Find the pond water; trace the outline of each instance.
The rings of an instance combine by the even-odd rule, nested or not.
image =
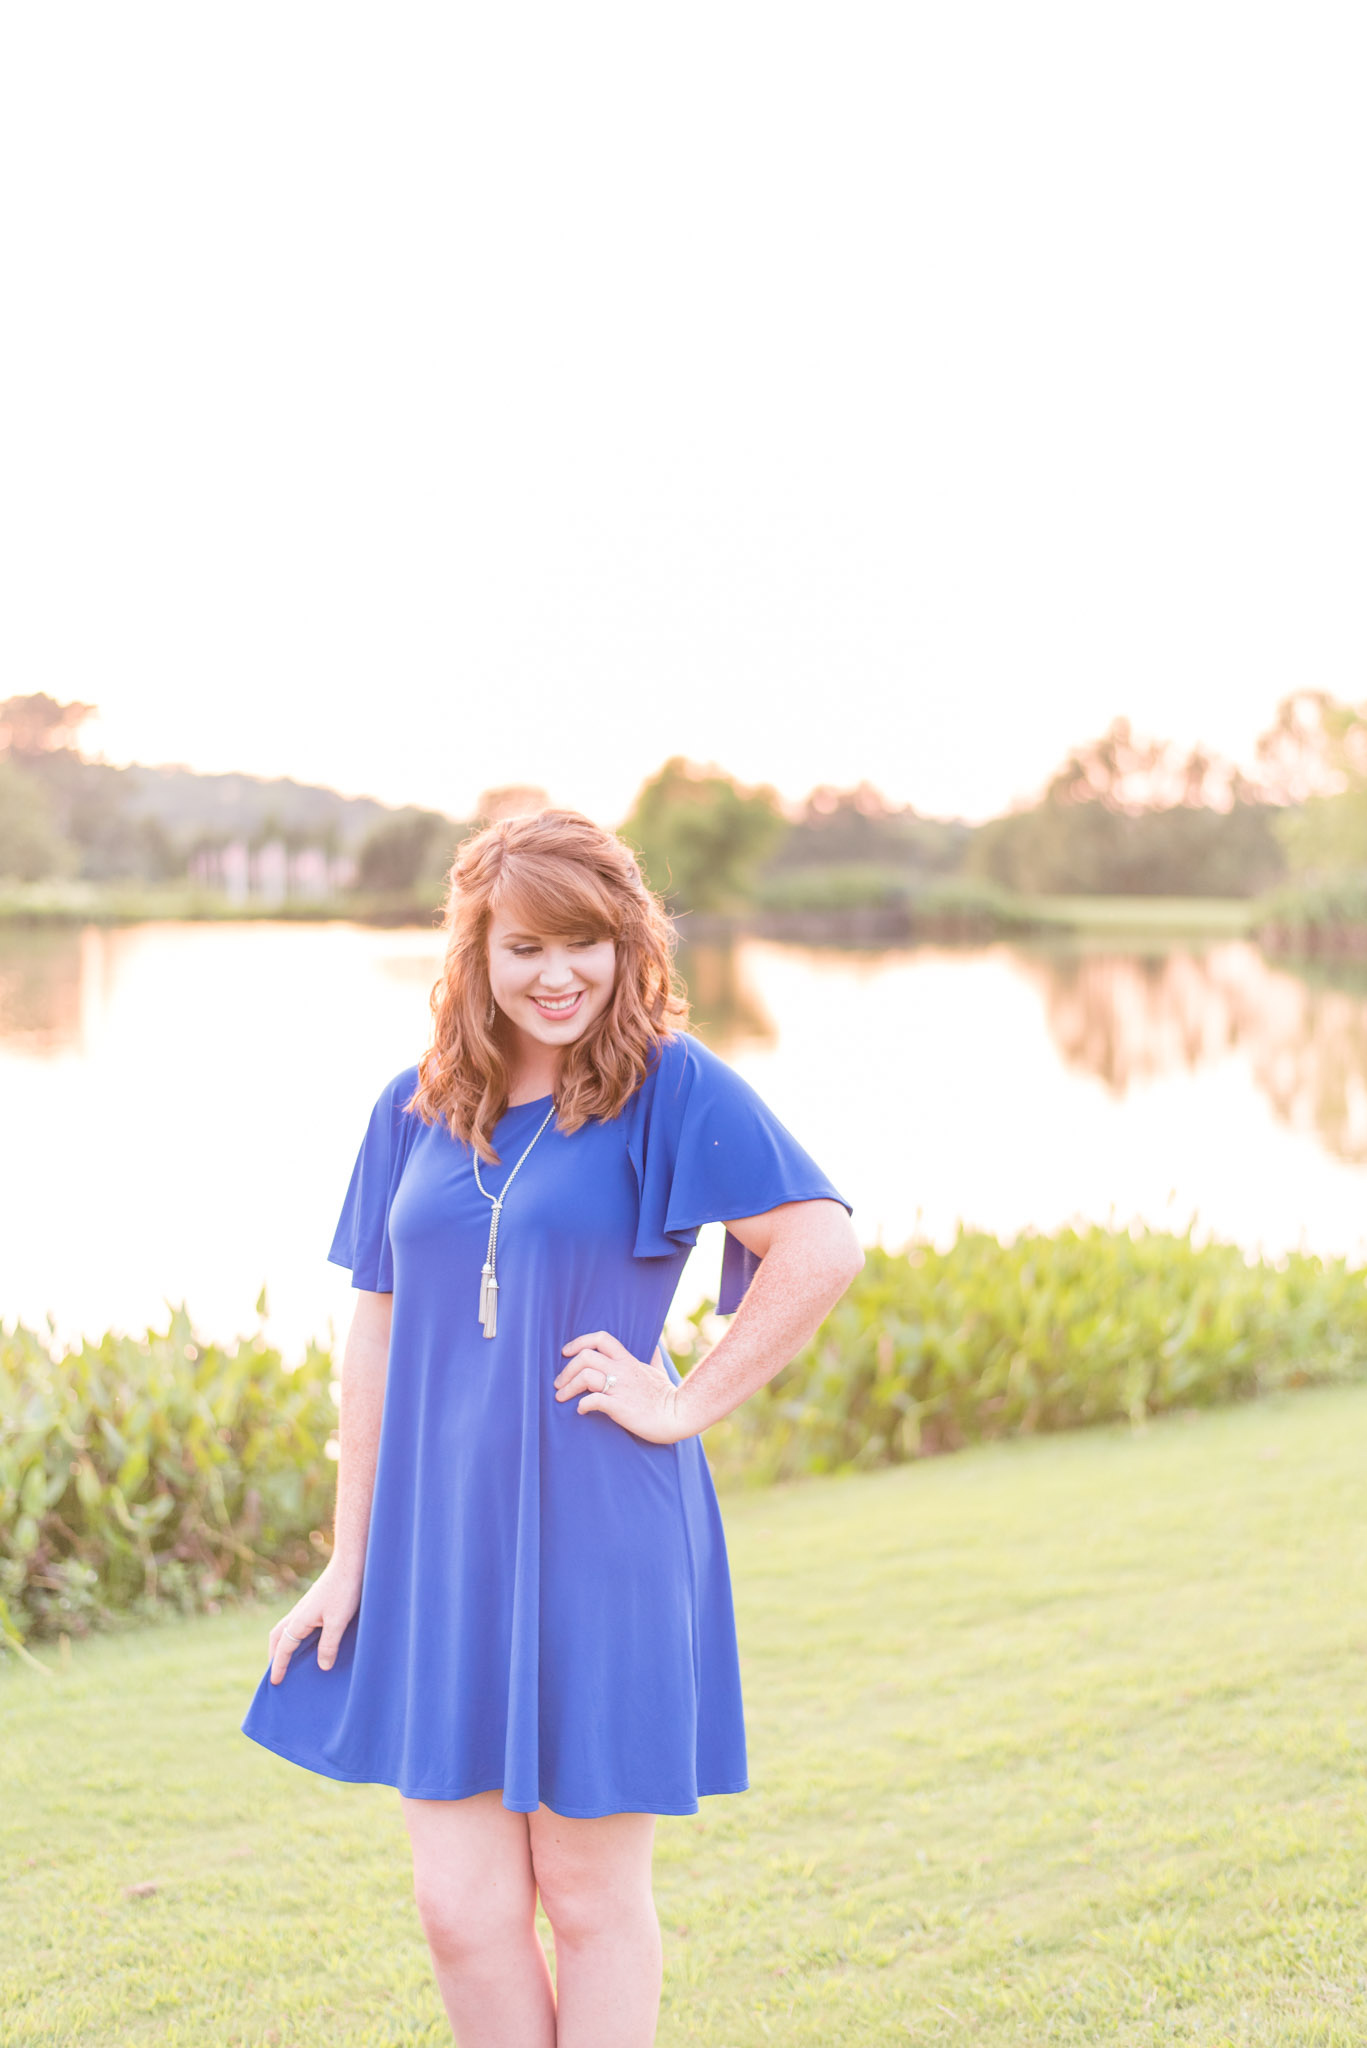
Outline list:
[[[899,1245],[916,1233],[944,1241],[961,1219],[1004,1234],[1079,1218],[1176,1224],[1277,1252],[1295,1246],[1367,1256],[1367,989],[1303,980],[1240,943],[1153,953],[1077,948],[844,952],[751,940],[680,953],[701,1034],[758,1088],[852,1201],[864,1241]],[[253,1327],[257,1292],[268,1289],[270,1335],[292,1355],[347,1316],[349,1283],[324,1257],[366,1116],[382,1084],[423,1049],[438,935],[337,925],[248,923],[0,932],[0,1320],[53,1318],[60,1334],[142,1326],[182,1299],[206,1333],[222,1338]],[[710,1231],[685,1273],[678,1306],[690,1306],[714,1286],[721,1233]]]

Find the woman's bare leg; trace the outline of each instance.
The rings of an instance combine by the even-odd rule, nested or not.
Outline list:
[[[415,1894],[441,1994],[459,2048],[557,2048],[555,2006],[546,1961],[535,1926],[536,1895],[527,1815],[507,1811],[495,1790],[458,1801],[402,1799],[413,1852]]]
[[[557,2048],[649,2048],[654,2041],[661,1985],[661,1942],[651,1885],[654,1815],[630,1813],[591,1819],[565,1819],[543,1806],[529,1819],[532,1865],[541,1900],[555,1937],[558,2014]]]

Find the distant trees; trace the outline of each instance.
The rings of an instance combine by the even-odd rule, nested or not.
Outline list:
[[[1323,691],[1300,691],[1284,699],[1248,773],[1207,752],[1139,738],[1123,718],[1068,754],[1037,802],[977,827],[893,804],[868,780],[846,789],[822,784],[798,804],[783,805],[772,787],[744,785],[722,771],[675,755],[644,783],[620,832],[641,856],[649,880],[676,913],[898,908],[956,875],[1021,894],[1255,896],[1277,888],[1288,876],[1338,890],[1344,876],[1367,902],[1367,705],[1344,704]],[[27,882],[73,877],[91,881],[188,879],[204,890],[254,902],[341,893],[435,901],[465,824],[418,806],[394,811],[372,800],[281,779],[109,764],[82,756],[78,740],[95,707],[39,692],[0,700],[0,880]],[[540,812],[550,801],[541,787],[511,783],[480,794],[477,822]]]
[[[0,700],[0,879],[36,881],[73,873],[80,867],[79,851],[67,833],[61,755],[71,762],[78,758],[70,751],[73,739],[95,707],[81,703],[62,704],[44,692]]]
[[[95,706],[36,693],[0,701],[0,879],[27,882],[74,877],[94,882],[188,880],[238,899],[280,900],[298,894],[325,897],[353,884],[384,894],[432,885],[433,901],[459,827],[435,814],[409,810],[395,814],[370,799],[346,798],[331,790],[241,775],[195,775],[189,770],[118,767],[82,756],[76,743]],[[366,830],[364,877],[352,854]]]
[[[413,890],[426,880],[436,885],[449,866],[459,828],[439,813],[410,808],[380,822],[372,828],[358,849],[355,885],[359,891],[371,893],[399,893]]]
[[[776,793],[768,787],[745,788],[715,768],[697,766],[674,756],[640,790],[631,813],[620,829],[622,837],[638,852],[651,886],[663,896],[672,909],[710,911],[738,908],[750,897],[757,868],[784,838],[787,828]]]
[[[894,806],[867,780],[847,790],[830,785],[817,786],[795,811],[786,834],[767,863],[770,872],[856,864],[868,868],[883,867],[903,874],[909,882],[927,880],[959,868],[973,829],[963,821],[926,818],[909,806]]]
[[[17,762],[32,762],[57,750],[71,747],[80,729],[96,711],[96,706],[74,701],[63,704],[46,693],[13,696],[0,703],[0,753]]]
[[[83,757],[76,746],[81,730],[97,707],[78,701],[62,703],[45,693],[11,697],[0,704],[0,876],[23,881],[76,875],[91,880],[164,878],[183,869],[183,860],[158,819],[139,812],[130,801],[126,772]]]
[[[1039,803],[986,823],[975,832],[966,858],[969,872],[1027,894],[1070,894],[1180,896],[1253,896],[1273,887],[1285,874],[1285,856],[1277,831],[1280,809],[1241,771],[1198,748],[1184,754],[1167,743],[1138,740],[1125,719],[1116,719],[1101,738],[1073,751],[1056,773]]]
[[[24,773],[17,763],[0,757],[0,879],[33,882],[73,871],[76,864],[74,849],[61,837],[49,793],[37,779]]]
[[[513,784],[487,789],[480,794],[476,807],[476,820],[485,824],[510,818],[538,814],[551,808],[551,800],[547,791],[539,785]]]
[[[1285,805],[1277,824],[1277,836],[1295,876],[1334,878],[1353,872],[1367,874],[1367,706],[1344,703],[1321,691],[1302,691],[1282,700],[1274,725],[1259,743],[1259,759],[1266,777]]]

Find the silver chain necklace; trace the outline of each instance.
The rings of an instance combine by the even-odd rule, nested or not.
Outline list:
[[[501,1211],[514,1179],[539,1138],[555,1115],[556,1106],[553,1102],[537,1131],[515,1164],[500,1194],[495,1197],[484,1188],[480,1175],[478,1152],[473,1152],[474,1176],[480,1192],[492,1205],[488,1250],[482,1271],[479,1312],[485,1339],[494,1338],[497,1327],[497,1302],[499,1289],[496,1273],[497,1243]]]

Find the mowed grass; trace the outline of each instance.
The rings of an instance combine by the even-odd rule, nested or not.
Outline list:
[[[931,2044],[1360,2043],[1367,2038],[1367,1611],[1366,1388],[1305,1393],[1152,1426],[998,1445],[930,1463],[726,1498],[745,1669],[755,1791],[660,1825],[656,1876],[668,1966],[661,2044]],[[235,1613],[77,1645],[49,1679],[11,1664],[0,1677],[3,1829],[0,1905],[0,2042],[4,2048],[442,2043],[448,2040],[413,1908],[397,1797],[315,1778],[250,1745],[236,1727],[259,1671],[268,1616]]]
[[[1018,904],[1039,924],[1112,934],[1178,934],[1216,938],[1244,937],[1258,920],[1259,905],[1255,899],[1118,896],[1043,896],[1017,898]]]

